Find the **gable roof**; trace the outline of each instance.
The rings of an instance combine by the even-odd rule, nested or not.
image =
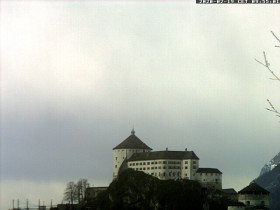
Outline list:
[[[131,135],[128,137],[122,142],[114,148],[113,149],[113,150],[118,149],[141,149],[152,150],[152,148],[151,148],[144,143],[135,135],[135,131],[133,130],[132,130]]]
[[[160,159],[164,160],[165,159],[177,160],[190,159],[194,159],[198,160],[199,159],[193,151],[158,151],[156,152],[152,152],[134,153],[128,160],[128,161],[132,161],[147,160],[156,160]]]
[[[195,172],[198,173],[217,173],[222,174],[222,172],[215,168],[197,168],[199,169]]]
[[[269,191],[268,191],[257,184],[255,183],[251,183],[250,185],[244,188],[237,193],[242,194],[269,194]]]

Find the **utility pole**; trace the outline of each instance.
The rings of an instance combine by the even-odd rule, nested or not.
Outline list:
[[[17,201],[17,209],[19,210],[19,198]]]
[[[51,209],[52,207],[52,199],[51,201]]]
[[[40,198],[39,201],[39,205],[38,209],[40,210]]]
[[[29,210],[28,203],[28,198],[26,201],[26,206],[27,210]]]
[[[14,200],[12,200],[12,206],[13,208],[12,209],[14,210]]]

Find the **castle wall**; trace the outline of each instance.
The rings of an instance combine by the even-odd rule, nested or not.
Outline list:
[[[115,149],[113,153],[113,179],[114,179],[118,176],[118,172],[120,167],[124,160],[128,159],[135,153],[149,152],[151,150],[137,149]]]
[[[269,194],[239,194],[238,197],[238,201],[243,203],[247,206],[263,206],[268,207],[270,206],[269,199]]]
[[[216,173],[196,173],[196,177],[195,179],[200,182],[203,187],[217,189],[222,189],[222,174]]]

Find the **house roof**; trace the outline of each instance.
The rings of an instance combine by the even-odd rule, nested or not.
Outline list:
[[[197,168],[199,169],[195,172],[200,173],[217,173],[222,174],[222,172],[215,168]]]
[[[251,183],[250,185],[244,188],[237,193],[242,194],[269,194],[269,190],[268,192],[267,190],[263,188],[259,185],[255,183]]]
[[[237,193],[233,188],[230,188],[226,189],[222,189],[222,193],[223,192],[227,194],[237,194]]]
[[[190,159],[194,159],[198,160],[199,159],[193,151],[155,151],[157,152],[152,152],[134,153],[128,160],[128,161],[132,161],[149,160],[155,160],[162,159],[162,160],[166,159],[177,160]]]
[[[135,134],[134,128],[131,132],[131,135],[128,137],[122,142],[114,148],[113,149],[113,150],[118,149],[141,149],[152,150],[152,148],[151,148],[141,141]]]

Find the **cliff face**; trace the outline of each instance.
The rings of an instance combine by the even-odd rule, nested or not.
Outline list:
[[[264,174],[269,172],[273,170],[274,168],[280,164],[280,151],[278,154],[267,163],[265,164],[261,170],[260,175],[260,176],[264,175]]]
[[[268,164],[266,164],[263,168],[260,176],[254,180],[256,183],[263,187],[270,192],[270,200],[271,210],[279,210],[280,208],[280,165],[278,160],[278,164],[272,164],[270,165],[275,165],[271,168],[270,166],[270,169],[264,172],[264,168],[267,168]],[[280,156],[279,154],[274,157],[274,160],[277,160],[277,158],[280,158]],[[273,161],[270,161],[270,163],[273,163]]]
[[[118,179],[112,182],[106,192],[98,197],[97,205],[98,205],[100,209],[161,209],[189,209],[198,210],[202,209],[203,197],[203,193],[199,184],[199,183],[192,181],[174,181],[170,180],[166,181],[162,181],[146,174],[142,172],[138,172],[128,169],[121,174]]]

